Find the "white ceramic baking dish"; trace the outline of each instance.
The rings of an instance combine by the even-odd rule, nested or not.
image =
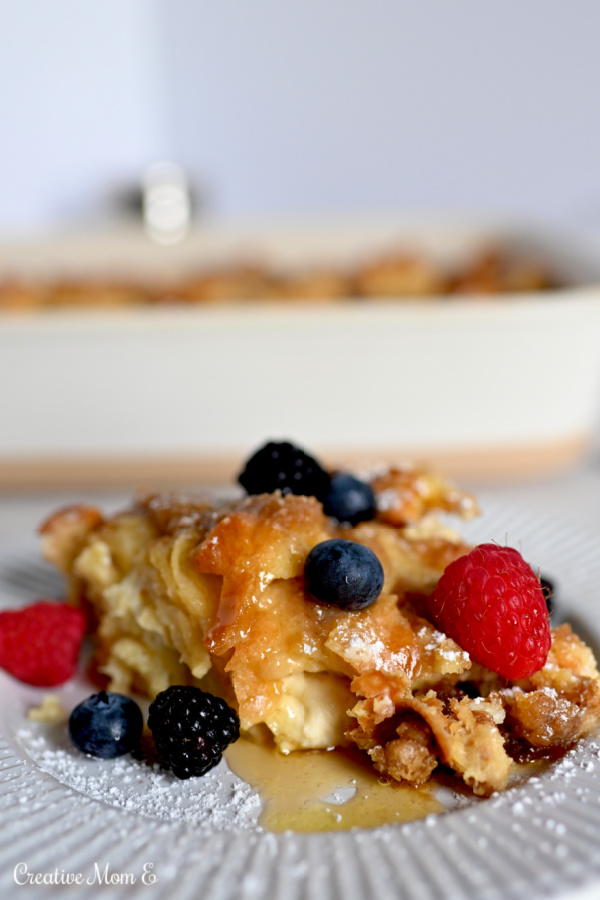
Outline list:
[[[211,225],[197,230],[184,244],[169,248],[155,247],[139,231],[99,232],[3,244],[0,248],[0,276],[129,275],[153,278],[173,277],[214,261],[253,259],[284,265],[345,263],[399,246],[455,262],[496,241],[541,255],[569,286],[550,292],[495,296],[324,303],[244,303],[220,306],[68,310],[0,315],[0,487],[65,483],[200,482],[230,478],[248,452],[268,438],[292,438],[335,463],[424,458],[454,474],[471,479],[549,474],[581,460],[593,441],[600,405],[600,264],[591,251],[573,239],[541,228],[511,224],[386,219],[261,225]]]

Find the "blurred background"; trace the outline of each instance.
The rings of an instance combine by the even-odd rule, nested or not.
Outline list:
[[[221,0],[109,0],[85,4],[75,0],[23,0],[0,7],[0,280],[14,276],[13,259],[36,269],[38,236],[103,232],[104,262],[125,254],[124,227],[137,253],[141,245],[142,188],[166,172],[152,167],[166,161],[204,241],[212,228],[260,221],[316,224],[433,217],[532,221],[600,247],[600,111],[598,106],[600,7],[594,0],[507,0],[495,4],[472,0],[427,0],[421,3],[356,0]],[[370,435],[376,450],[485,449],[496,466],[505,446],[520,440],[532,473],[540,446],[554,442],[571,462],[598,432],[597,372],[590,361],[600,356],[599,275],[567,325],[557,302],[538,320],[524,298],[507,313],[467,306],[453,317],[410,313],[408,331],[385,312],[345,314],[338,366],[328,339],[319,344],[316,333],[335,333],[340,321],[314,309],[289,320],[286,333],[298,336],[289,352],[264,311],[253,321],[245,311],[225,325],[208,315],[201,325],[173,310],[180,332],[167,321],[76,324],[46,320],[0,322],[0,374],[14,385],[0,409],[6,427],[0,441],[0,484],[22,483],[20,463],[88,455],[188,454],[207,449],[215,456],[239,433],[242,445],[266,437],[289,437],[337,448]],[[313,402],[325,383],[343,387],[342,368],[360,368],[339,421]],[[404,383],[392,385],[376,411],[371,401],[394,373],[382,358],[409,358]],[[397,440],[378,427],[396,399],[418,427],[397,425]],[[228,364],[218,383],[233,386],[208,403],[206,386],[225,358]],[[461,375],[443,403],[435,394],[450,370]],[[330,365],[314,369],[312,380],[298,377],[303,365],[330,355]],[[554,404],[571,413],[583,395],[578,422],[553,417]],[[500,410],[520,404],[519,419],[499,428]],[[257,421],[258,395],[272,404],[270,416]],[[348,428],[355,406],[379,418],[358,420]],[[108,386],[105,361],[108,353],[119,376]],[[358,331],[370,337],[370,357],[358,349]],[[166,260],[148,244],[137,259]],[[274,370],[286,391],[271,394]],[[257,342],[254,361],[244,355],[249,340]],[[203,426],[189,424],[191,401]],[[205,356],[206,370],[194,369],[194,357]],[[436,348],[432,361],[415,346]],[[425,400],[415,394],[415,385],[428,386]],[[77,243],[64,250],[77,262]],[[506,364],[513,354],[526,368]]]
[[[533,215],[590,228],[600,226],[600,135],[598,107],[600,8],[594,0],[512,0],[484,4],[475,0],[427,0],[423,3],[356,0],[287,0],[224,0],[221,4],[188,0],[112,0],[83,4],[75,0],[25,0],[0,6],[0,229],[9,232],[109,214],[116,193],[138,183],[147,165],[163,157],[183,165],[197,190],[201,210],[224,215],[413,209],[490,210]]]

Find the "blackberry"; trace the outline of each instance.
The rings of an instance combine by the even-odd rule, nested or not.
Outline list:
[[[308,599],[335,606],[348,611],[355,611],[363,609],[375,602],[381,592],[384,581],[384,574],[382,566],[376,555],[367,547],[352,541],[341,539],[332,539],[317,544],[307,555],[304,572],[305,590]]]
[[[102,691],[91,696],[75,707],[69,719],[68,728],[71,739],[80,750],[96,757],[110,759],[118,757],[135,749],[139,743],[143,728],[143,718],[140,708],[132,699],[121,694]]]
[[[179,685],[170,687],[158,694],[149,707],[148,725],[153,734],[156,750],[164,766],[171,769],[176,777],[183,779],[202,775],[218,764],[225,748],[239,737],[239,719],[236,713],[221,699],[196,687]]]
[[[374,493],[370,485],[347,473],[340,472],[335,474],[331,477],[330,487],[324,502],[324,510],[326,514],[335,518],[340,522],[354,525],[374,518],[376,502]]]
[[[322,501],[326,498],[330,483],[330,476],[313,457],[289,442],[269,442],[257,451],[247,462],[244,469],[237,479],[248,494],[270,493],[278,489],[284,494],[291,494],[313,496]]]
[[[554,604],[553,600],[555,595],[555,590],[554,583],[549,579],[544,576],[540,576],[540,582],[549,616],[552,616],[554,609]]]

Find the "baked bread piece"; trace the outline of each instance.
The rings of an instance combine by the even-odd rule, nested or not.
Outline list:
[[[171,285],[166,288],[157,288],[152,293],[152,299],[156,302],[195,304],[221,304],[240,301],[261,300],[269,290],[271,281],[269,273],[261,267],[247,264],[240,264],[235,266],[226,266],[202,273]]]
[[[466,295],[496,295],[500,293],[512,293],[549,290],[557,286],[557,282],[547,267],[543,265],[539,259],[512,257],[491,247],[472,260],[464,269],[448,281],[447,290],[451,292]]]
[[[110,309],[143,305],[150,303],[150,296],[143,286],[139,284],[110,282],[90,279],[41,283],[29,283],[18,281],[6,281],[0,284],[0,311],[31,311],[42,308],[48,309],[63,308],[87,308]]]
[[[275,267],[242,260],[224,262],[221,266],[185,275],[168,284],[157,284],[142,275],[138,280],[126,283],[92,276],[75,280],[53,280],[27,281],[0,275],[0,312],[22,312],[43,309],[90,307],[112,309],[116,307],[163,304],[214,305],[256,301],[303,302],[333,302],[350,298],[366,300],[370,299],[435,298],[441,295],[494,295],[508,293],[549,290],[561,286],[548,265],[537,258],[517,256],[507,248],[493,247],[480,251],[452,273],[433,260],[414,252],[398,251],[351,265],[309,266],[300,271],[281,271]]]
[[[415,255],[395,254],[370,262],[359,268],[355,275],[355,289],[358,296],[383,298],[406,297],[433,297],[446,292],[444,281],[441,273],[436,266]]]
[[[474,500],[431,473],[407,468],[381,473],[372,480],[379,508],[374,520],[345,528],[324,514],[321,503],[311,497],[271,493],[219,504],[161,493],[143,497],[129,510],[106,519],[96,508],[78,506],[59,511],[43,525],[44,554],[68,576],[72,601],[89,604],[96,646],[95,667],[113,690],[155,695],[171,684],[197,684],[223,696],[238,709],[243,730],[261,739],[272,738],[281,752],[357,744],[383,775],[417,784],[425,782],[439,763],[449,766],[481,796],[506,787],[511,763],[506,746],[507,737],[533,748],[565,747],[594,728],[600,719],[600,680],[591,651],[564,626],[554,632],[553,646],[545,667],[525,681],[511,684],[471,661],[468,654],[427,619],[425,600],[449,563],[469,550],[458,534],[437,522],[436,511],[451,511],[467,517],[477,512]],[[307,554],[316,544],[338,536],[369,546],[383,563],[384,589],[374,604],[358,613],[311,602],[304,593],[303,570]]]

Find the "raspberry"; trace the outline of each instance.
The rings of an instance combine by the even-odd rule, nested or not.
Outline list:
[[[81,643],[86,629],[86,619],[81,610],[68,604],[49,601],[40,601],[18,610],[0,611],[0,666],[16,678],[28,684],[47,687],[59,685],[70,679],[75,672]]]
[[[284,494],[314,496],[322,502],[327,495],[330,483],[330,476],[313,457],[291,443],[285,442],[269,442],[257,451],[247,462],[244,469],[237,479],[248,494],[270,493],[278,489]]]
[[[158,694],[149,707],[148,725],[153,734],[156,750],[163,764],[172,770],[175,776],[181,779],[202,775],[218,764],[224,749],[239,737],[239,719],[236,713],[221,699],[196,687],[179,685],[170,687]]]
[[[549,619],[542,587],[538,578],[516,550],[491,544],[481,544],[466,555],[454,561],[447,567],[428,601],[430,614],[437,625],[469,653],[472,659],[508,679],[523,679],[540,669],[546,661],[551,642]]]

